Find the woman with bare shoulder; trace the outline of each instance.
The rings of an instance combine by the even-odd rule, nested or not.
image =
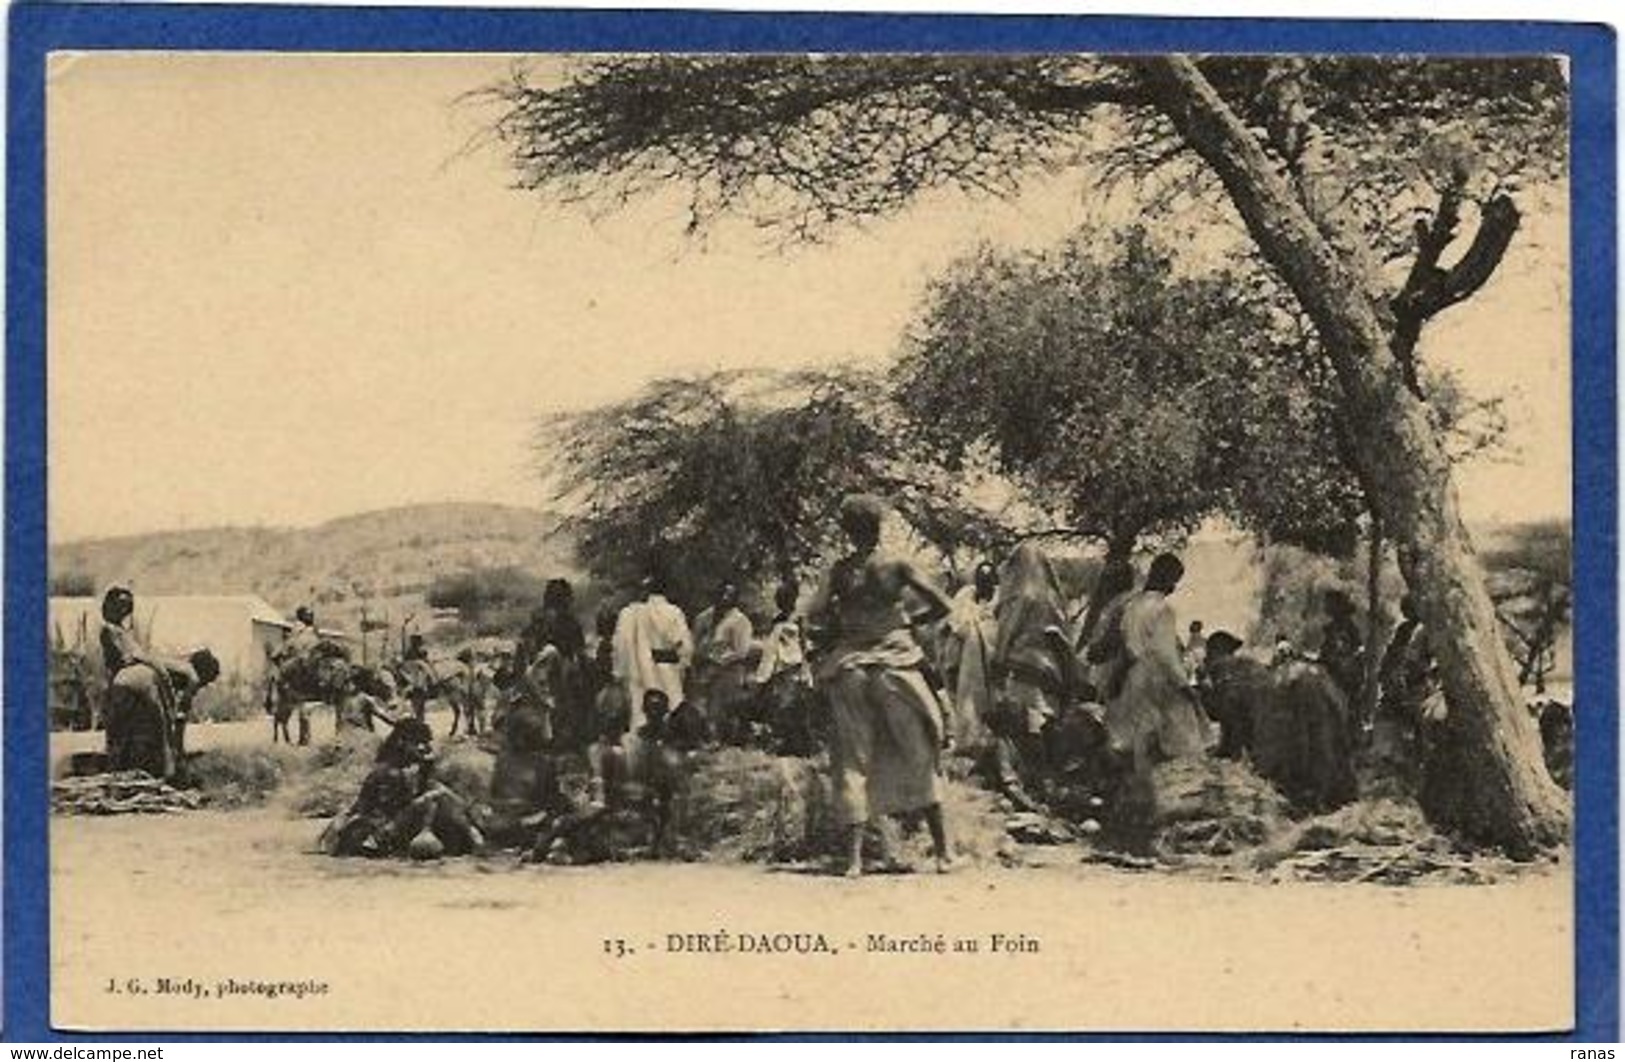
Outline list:
[[[862,873],[862,827],[875,816],[922,813],[930,831],[938,872],[948,871],[951,861],[938,791],[942,736],[940,706],[923,673],[925,654],[910,632],[910,624],[933,623],[948,615],[950,603],[909,561],[882,556],[878,549],[885,504],[873,496],[857,495],[844,500],[839,520],[852,545],[851,552],[833,565],[809,606],[808,617],[820,634],[823,650],[815,672],[833,710],[831,762],[837,816],[847,831],[847,876]],[[905,608],[905,600],[919,601],[922,610],[911,615]]]

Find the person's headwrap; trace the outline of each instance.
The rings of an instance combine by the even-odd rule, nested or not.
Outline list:
[[[1054,651],[1044,633],[1051,627],[1065,633],[1067,625],[1064,596],[1049,558],[1035,542],[1027,541],[1018,545],[1010,557],[1000,582],[1000,603],[997,609],[998,631],[994,649],[995,658],[1007,665],[1018,662],[1038,668],[1059,682],[1064,676],[1060,661],[1054,659]]]
[[[1213,660],[1233,653],[1241,648],[1243,644],[1242,640],[1225,630],[1219,630],[1208,636],[1205,642],[1205,648],[1208,659]]]
[[[560,611],[568,611],[573,603],[573,589],[568,581],[562,578],[553,578],[548,580],[544,587],[542,602],[543,608],[550,608]]]
[[[134,612],[134,595],[128,588],[121,586],[112,586],[105,592],[101,607],[101,614],[106,622],[117,624]]]
[[[857,537],[865,536],[878,538],[886,507],[883,500],[872,494],[854,494],[846,496],[842,501],[839,516],[840,528],[850,536]]]
[[[1145,584],[1147,588],[1165,589],[1176,585],[1183,575],[1186,568],[1179,557],[1171,553],[1161,553],[1154,558],[1148,570]]]

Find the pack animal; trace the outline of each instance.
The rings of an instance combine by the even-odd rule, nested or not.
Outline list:
[[[440,701],[451,709],[453,716],[450,734],[456,735],[460,728],[472,736],[486,732],[486,702],[496,691],[490,670],[470,659],[439,660],[421,658],[399,661],[393,669],[399,688],[411,706],[414,718],[425,719],[429,701]]]
[[[267,689],[268,707],[272,716],[272,744],[280,740],[293,745],[294,739],[289,731],[289,723],[296,718],[298,723],[298,745],[308,745],[311,739],[309,705],[314,703],[332,707],[335,717],[335,732],[350,679],[352,666],[348,649],[336,641],[322,640],[305,653],[276,664],[270,674]]]

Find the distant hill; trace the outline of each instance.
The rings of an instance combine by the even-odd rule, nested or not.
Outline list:
[[[91,584],[98,590],[112,582],[124,582],[140,594],[208,594],[257,593],[286,614],[305,601],[315,605],[322,623],[357,628],[363,605],[374,618],[388,613],[397,621],[409,612],[427,613],[423,595],[436,577],[491,568],[515,567],[538,576],[579,577],[572,544],[555,515],[539,510],[492,504],[445,503],[394,508],[341,518],[309,528],[225,528],[163,532],[58,543],[50,548],[51,577]]]

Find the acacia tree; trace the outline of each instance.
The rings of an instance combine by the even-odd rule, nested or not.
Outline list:
[[[1220,512],[1268,537],[1342,554],[1353,546],[1363,508],[1358,485],[1337,458],[1332,406],[1306,381],[1295,363],[1307,354],[1275,329],[1270,311],[1230,274],[1180,275],[1170,255],[1136,227],[1105,241],[1088,231],[1051,250],[1010,254],[985,248],[955,264],[934,283],[893,375],[893,393],[915,429],[952,470],[976,447],[989,448],[1003,473],[1057,507],[1072,534],[1100,541],[1110,558],[1126,559],[1145,536],[1192,531],[1205,518]]]
[[[1446,824],[1522,857],[1567,839],[1568,804],[1544,770],[1460,511],[1447,457],[1430,417],[1416,361],[1417,341],[1434,315],[1471,297],[1491,277],[1519,225],[1513,179],[1566,167],[1566,88],[1558,62],[1547,60],[1167,57],[1006,56],[954,57],[647,56],[595,58],[576,67],[557,85],[534,84],[523,71],[492,90],[504,106],[494,131],[510,147],[521,187],[615,203],[641,191],[688,186],[695,225],[725,211],[743,210],[792,239],[818,235],[830,225],[886,214],[934,187],[1012,193],[1032,171],[1104,163],[1137,180],[1181,166],[1199,185],[1173,184],[1174,196],[1234,210],[1257,251],[1312,323],[1350,424],[1350,461],[1399,556],[1435,648],[1467,798],[1442,811]],[[1467,247],[1447,266],[1444,259],[1468,225]],[[1401,256],[1391,284],[1382,269],[1389,254]],[[1218,195],[1204,196],[1199,182],[1217,180]]]
[[[1552,656],[1559,632],[1568,624],[1573,592],[1573,538],[1571,525],[1565,521],[1543,521],[1516,526],[1484,554],[1484,563],[1491,573],[1491,593],[1512,643],[1511,648],[1519,666],[1519,684],[1533,685],[1536,693],[1545,693],[1545,679],[1553,664]]]
[[[906,453],[878,378],[855,370],[783,372],[735,371],[653,381],[630,400],[548,418],[542,425],[535,446],[560,498],[571,500],[580,556],[594,575],[618,583],[635,578],[656,555],[682,561],[670,571],[678,601],[706,601],[719,580],[793,579],[806,570],[835,541],[840,498],[855,490],[883,490],[899,498],[902,517],[926,540],[944,550],[997,532],[987,517],[958,498],[932,469]]]

